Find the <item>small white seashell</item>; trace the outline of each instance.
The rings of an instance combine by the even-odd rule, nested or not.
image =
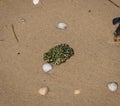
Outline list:
[[[42,68],[44,72],[48,72],[52,70],[52,65],[48,63],[44,63],[46,64],[43,64]]]
[[[39,89],[38,93],[44,96],[47,94],[49,90],[48,87],[43,87]]]
[[[19,16],[18,21],[19,23],[23,23],[23,25],[26,21],[24,18],[20,17]]]
[[[62,29],[66,29],[67,28],[67,24],[62,22],[60,23],[58,23],[57,28]]]
[[[76,89],[78,90],[74,90],[74,94],[76,95],[80,94],[80,90]]]
[[[119,85],[115,82],[112,82],[108,83],[108,89],[113,92],[117,90],[118,86]]]
[[[39,0],[33,0],[33,4],[36,5],[39,3]]]

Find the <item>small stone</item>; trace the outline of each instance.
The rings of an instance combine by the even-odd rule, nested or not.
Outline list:
[[[39,0],[33,0],[33,4],[36,5],[39,3]]]
[[[52,70],[52,65],[48,63],[44,63],[46,64],[43,64],[42,68],[44,72],[48,72]]]
[[[118,86],[119,85],[115,82],[112,82],[108,83],[108,89],[113,92],[117,90]]]
[[[39,89],[38,93],[41,95],[45,96],[48,92],[49,91],[48,87],[43,87]]]
[[[66,29],[67,28],[67,24],[62,22],[60,23],[58,23],[57,28],[62,29]]]
[[[76,89],[78,90],[74,90],[74,94],[76,95],[80,94],[80,90]]]

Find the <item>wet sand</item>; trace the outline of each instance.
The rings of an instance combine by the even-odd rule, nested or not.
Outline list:
[[[39,4],[35,6],[33,5],[32,0],[0,0],[0,106],[120,106],[120,88],[115,92],[110,92],[107,87],[107,83],[113,81],[120,83],[120,45],[113,44],[113,33],[118,25],[112,26],[112,19],[120,16],[120,0],[111,0],[118,5],[118,7],[114,4],[108,0],[41,0]],[[66,62],[58,66],[54,66],[54,69],[49,73],[44,73],[41,68],[42,64],[44,63],[43,58],[43,53],[47,51],[52,47],[61,43],[66,43],[70,45],[75,51],[75,55]],[[48,86],[50,90],[47,96],[43,96],[39,95],[38,90],[44,86]],[[55,27],[60,22],[64,22],[68,24],[68,28],[65,30],[60,30]],[[80,89],[80,95],[74,95],[74,90]],[[13,32],[12,25],[15,27]],[[18,39],[16,40],[15,33]]]

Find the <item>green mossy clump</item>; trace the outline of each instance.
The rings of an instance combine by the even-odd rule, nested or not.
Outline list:
[[[44,57],[43,58],[46,62],[51,63],[58,65],[62,63],[63,63],[72,56],[74,55],[74,50],[67,44],[62,44],[58,45],[50,49],[48,52],[44,53]]]

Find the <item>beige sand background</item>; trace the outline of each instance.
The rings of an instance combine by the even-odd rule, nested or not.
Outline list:
[[[120,16],[120,9],[107,0],[41,0],[39,4],[36,6],[33,5],[32,0],[0,0],[0,106],[120,106],[120,86],[116,92],[110,92],[107,88],[107,83],[112,81],[116,81],[120,85],[120,45],[113,44],[113,33],[118,25],[112,26],[112,18]],[[67,43],[75,50],[75,55],[71,58],[65,63],[59,66],[54,66],[54,68],[49,74],[43,73],[41,67],[44,62],[43,59],[43,53],[47,51],[52,47],[61,43]],[[38,94],[38,89],[44,86],[48,86],[50,91],[47,96],[42,96]],[[68,24],[68,30],[60,30],[56,28],[57,23],[64,22]],[[13,24],[15,29],[16,34],[19,40],[17,43],[12,30],[11,24]],[[80,89],[81,93],[78,95],[74,95],[74,89]],[[116,4],[120,6],[120,0],[113,0]]]

